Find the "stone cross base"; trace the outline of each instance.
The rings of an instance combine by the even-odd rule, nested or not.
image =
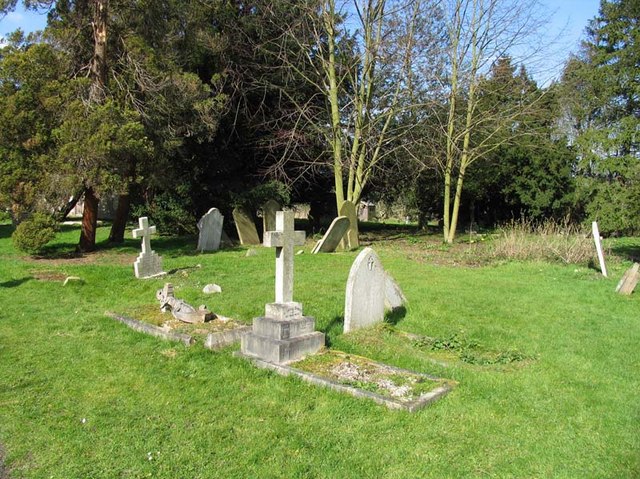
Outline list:
[[[162,258],[153,251],[149,252],[144,252],[139,254],[134,264],[134,270],[136,278],[148,278],[164,274],[162,267]]]
[[[305,356],[317,353],[325,344],[325,334],[314,331],[315,318],[300,315],[302,310],[300,303],[273,303],[265,306],[268,316],[255,318],[251,332],[244,335],[241,340],[241,352],[245,355],[255,357],[268,362],[279,364],[295,361]],[[276,318],[268,313],[273,313]]]

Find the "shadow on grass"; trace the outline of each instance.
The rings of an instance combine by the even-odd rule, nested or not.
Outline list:
[[[344,317],[340,316],[337,316],[332,319],[324,329],[319,330],[325,334],[326,342],[326,347],[331,347],[335,338],[343,334]]]
[[[33,279],[35,279],[33,277],[29,276],[18,279],[15,279],[7,281],[0,283],[0,287],[9,288],[11,288],[19,286],[24,283]]]
[[[406,315],[406,308],[403,306],[399,306],[401,307],[394,308],[390,311],[388,311],[385,315],[384,321],[387,323],[396,326]]]
[[[636,244],[625,244],[623,245],[618,245],[611,248],[611,252],[616,255],[633,262],[640,262],[640,245]]]
[[[12,234],[15,229],[12,224],[8,223],[10,224],[4,224],[0,225],[0,239],[9,238]]]

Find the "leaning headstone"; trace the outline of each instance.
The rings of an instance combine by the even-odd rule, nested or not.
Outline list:
[[[349,220],[346,216],[339,216],[333,220],[327,231],[321,240],[317,242],[312,251],[312,255],[321,252],[333,252],[341,242],[348,230],[350,225]]]
[[[203,323],[215,319],[215,314],[209,311],[203,304],[197,309],[183,300],[175,298],[173,285],[170,283],[165,283],[164,287],[156,292],[156,297],[160,303],[160,311],[165,312],[170,311],[175,318],[186,323]]]
[[[349,220],[350,225],[348,230],[341,242],[341,249],[346,250],[350,250],[357,249],[359,246],[358,220],[356,207],[353,202],[347,200],[342,203],[339,210],[339,216],[346,216]]]
[[[367,247],[357,256],[351,268],[347,282],[345,302],[344,332],[366,327],[384,320],[385,302],[385,272],[377,255],[373,249]]]
[[[607,278],[607,273],[602,247],[600,235],[598,227],[597,222],[593,221],[592,224],[592,231],[595,244],[596,248],[601,271],[603,276]]]
[[[134,270],[136,278],[148,278],[160,275],[165,274],[162,269],[162,258],[151,249],[150,244],[150,236],[156,233],[156,226],[149,226],[147,217],[139,217],[139,228],[132,231],[133,238],[142,238],[142,250],[140,254],[137,258],[134,264]]]
[[[222,233],[222,229],[224,217],[217,208],[211,208],[200,220],[197,225],[199,230],[199,235],[197,249],[202,252],[205,251],[217,251],[220,247]]]
[[[260,242],[254,221],[250,213],[244,207],[235,207],[232,213],[241,245],[259,245]]]
[[[276,213],[282,209],[282,206],[276,201],[271,199],[266,202],[261,208],[263,221],[263,238],[268,231],[274,231],[276,228],[275,220],[276,222]]]
[[[406,298],[403,293],[401,289],[394,279],[387,273],[385,273],[385,308],[393,310],[402,307],[406,302]]]
[[[303,244],[305,239],[304,231],[294,231],[294,211],[278,211],[276,217],[276,230],[267,232],[264,241],[264,246],[276,248],[275,302],[265,305],[265,316],[254,319],[251,332],[241,338],[241,351],[244,355],[272,363],[281,364],[297,360],[307,355],[317,353],[324,344],[324,333],[315,332],[315,319],[302,314],[302,304],[293,301],[293,284],[294,246]]]
[[[640,272],[639,274],[640,264],[635,262],[634,265],[628,270],[625,273],[620,281],[617,286],[616,291],[621,294],[628,295],[632,294],[640,279]]]

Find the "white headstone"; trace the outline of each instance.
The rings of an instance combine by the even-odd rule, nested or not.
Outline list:
[[[222,229],[224,217],[217,208],[211,208],[200,220],[197,225],[199,230],[199,236],[197,248],[200,251],[217,251],[220,247],[222,233]]]
[[[604,277],[607,277],[607,273],[602,247],[600,235],[597,223],[595,220],[592,224],[592,230],[595,243],[601,271]]]
[[[357,256],[351,268],[347,282],[345,302],[344,332],[362,328],[384,320],[385,300],[385,272],[377,255],[373,249],[367,247]]]
[[[275,303],[283,303],[292,302],[293,298],[293,278],[294,246],[299,245],[303,245],[305,240],[305,231],[294,231],[294,211],[278,211],[276,214],[276,230],[266,232],[264,239],[264,246],[276,248],[275,298]]]
[[[139,228],[132,231],[133,238],[142,238],[142,250],[134,264],[134,270],[136,278],[146,278],[164,274],[162,270],[162,258],[151,249],[150,244],[150,236],[156,233],[156,226],[149,226],[147,217],[139,217]]]
[[[339,244],[349,229],[350,225],[349,219],[344,216],[340,216],[334,219],[327,231],[321,240],[318,241],[312,250],[312,254],[316,254],[322,252],[333,252]]]

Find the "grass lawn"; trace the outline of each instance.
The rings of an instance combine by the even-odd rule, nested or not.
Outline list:
[[[235,346],[214,353],[197,344],[190,348],[137,333],[104,316],[105,311],[123,313],[155,303],[155,291],[171,280],[177,296],[194,305],[206,304],[211,311],[248,323],[273,299],[274,252],[260,247],[255,256],[246,257],[243,247],[204,255],[195,252],[196,238],[163,238],[152,240],[153,249],[163,256],[165,269],[178,270],[166,279],[136,280],[132,265],[139,250],[138,239],[117,248],[103,246],[109,229],[99,229],[100,251],[82,258],[68,256],[78,238],[78,229],[65,226],[45,259],[29,259],[12,249],[10,225],[0,226],[0,452],[0,478],[212,478],[216,477],[349,478],[466,478],[471,477],[564,478],[640,478],[640,290],[627,298],[614,293],[617,280],[640,252],[640,239],[625,239],[607,245],[620,258],[609,263],[610,279],[585,266],[514,262],[475,262],[485,244],[442,246],[436,236],[366,236],[409,299],[405,315],[389,318],[394,324],[345,335],[341,333],[346,278],[357,252],[310,255],[311,240],[296,259],[295,298],[326,334],[331,347],[396,366],[453,380],[459,383],[447,397],[415,414],[391,409],[259,369],[232,355]],[[465,362],[459,351],[424,347],[416,335],[473,344],[481,358],[516,352],[525,360],[510,362]],[[200,291],[207,282],[222,285],[223,294],[207,296]],[[65,276],[83,277],[84,284],[61,285]]]

